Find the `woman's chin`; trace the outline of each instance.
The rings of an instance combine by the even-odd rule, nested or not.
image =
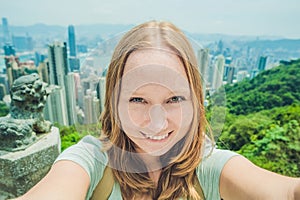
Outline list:
[[[145,147],[142,148],[138,150],[138,154],[139,153],[146,155],[152,156],[154,157],[158,157],[163,155],[167,153],[171,148],[170,146],[168,149],[168,146],[164,146],[166,147],[162,147],[161,149],[152,149]]]

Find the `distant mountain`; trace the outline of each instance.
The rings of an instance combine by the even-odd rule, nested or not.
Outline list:
[[[261,48],[267,47],[271,49],[280,48],[285,49],[289,49],[289,51],[298,51],[299,57],[300,55],[300,39],[281,39],[277,40],[256,40],[248,42],[248,46],[250,47]]]
[[[68,30],[67,26],[49,25],[38,23],[40,24],[36,24],[28,26],[9,26],[9,28],[10,32],[14,35],[20,36],[24,36],[27,34],[33,37],[58,37],[56,36],[62,37],[66,37],[67,35],[67,30]],[[73,25],[75,26],[75,30],[77,37],[95,37],[99,36],[104,38],[108,36],[123,32],[133,27],[133,25],[113,24],[94,24],[92,25]],[[1,27],[2,30],[2,24],[0,27]]]
[[[75,27],[77,31],[78,35],[97,35],[99,34],[104,38],[117,34],[124,33],[124,32],[129,30],[130,29],[134,26],[133,24],[129,25],[115,24],[96,24],[92,25],[83,25],[75,26]]]
[[[93,37],[100,36],[105,38],[106,37],[120,33],[128,30],[134,26],[134,24],[91,24],[89,25],[75,25],[75,30],[79,38],[80,37]],[[49,25],[39,23],[34,25],[24,26],[9,26],[9,29],[12,34],[20,36],[24,36],[27,32],[30,36],[41,37],[46,37],[46,35],[55,36],[67,36],[67,26]],[[262,40],[273,40],[284,39],[283,37],[277,36],[258,36],[238,35],[216,34],[212,34],[190,33],[185,31],[188,36],[198,41],[219,41],[217,40],[230,41],[236,40],[243,41],[251,41],[259,39]],[[1,30],[3,25],[0,25]]]
[[[284,39],[283,37],[279,36],[259,36],[241,35],[236,35],[220,34],[214,33],[216,34],[210,34],[192,33],[188,33],[187,31],[187,35],[191,36],[190,37],[199,41],[211,41],[209,42],[215,41],[219,41],[219,40],[231,42],[232,41],[249,41],[266,40],[275,40]]]

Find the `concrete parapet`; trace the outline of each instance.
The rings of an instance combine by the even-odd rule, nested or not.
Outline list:
[[[60,148],[61,144],[60,138],[59,129],[53,126],[50,133],[43,134],[38,136],[37,141],[26,149],[21,151],[12,152],[6,151],[0,151],[0,200],[2,200],[22,195],[32,187],[43,178],[50,169],[51,166],[60,152]]]

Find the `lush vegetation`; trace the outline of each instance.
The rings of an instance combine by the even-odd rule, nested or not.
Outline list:
[[[6,116],[9,112],[9,109],[4,102],[0,101],[0,117]]]
[[[96,137],[98,137],[100,128],[99,126],[95,124],[89,125],[79,125],[67,126],[63,126],[56,124],[54,125],[59,128],[61,137],[61,149],[62,151],[66,149],[68,147],[76,143],[85,136],[88,135],[92,135]]]
[[[247,79],[238,84],[225,86],[226,96],[226,108],[220,106],[218,103],[224,101],[224,90],[211,97],[211,103],[216,106],[208,108],[208,117],[212,116],[212,112],[217,113],[224,113],[225,120],[218,123],[214,124],[213,131],[218,132],[220,128],[222,132],[217,138],[217,145],[221,148],[230,149],[242,154],[256,164],[262,167],[285,175],[294,176],[300,176],[300,89],[300,60],[289,65],[281,65],[268,71],[264,71],[251,80]]]
[[[237,84],[231,85],[225,85],[227,107],[230,113],[238,115],[243,114],[243,115],[251,113],[269,109],[293,104],[300,103],[300,59],[298,61],[290,65],[281,65],[270,70],[264,71],[251,80],[245,79]],[[219,90],[223,92],[221,92],[213,96],[212,100],[215,102],[222,102],[224,95],[224,90]]]

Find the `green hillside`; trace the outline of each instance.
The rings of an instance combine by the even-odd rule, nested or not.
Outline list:
[[[216,94],[211,97],[211,101],[215,103],[214,112],[226,112],[225,124],[216,124],[213,130],[222,129],[221,135],[217,137],[217,143],[220,148],[230,149],[242,154],[261,167],[286,175],[293,176],[300,176],[300,84],[300,59],[292,63],[294,64],[282,65],[261,73],[251,80],[245,80],[232,86],[228,85],[225,86],[226,96],[226,108],[216,104],[224,94]],[[208,108],[208,117],[211,117],[212,108]]]
[[[251,80],[247,79],[243,80],[243,81],[233,85],[225,85],[227,107],[229,108],[229,113],[236,114],[236,115],[243,114],[247,114],[277,107],[288,106],[286,105],[297,104],[300,102],[300,59],[289,65],[281,65],[270,70],[265,71],[261,73]],[[212,97],[213,102],[224,95],[217,94]]]

